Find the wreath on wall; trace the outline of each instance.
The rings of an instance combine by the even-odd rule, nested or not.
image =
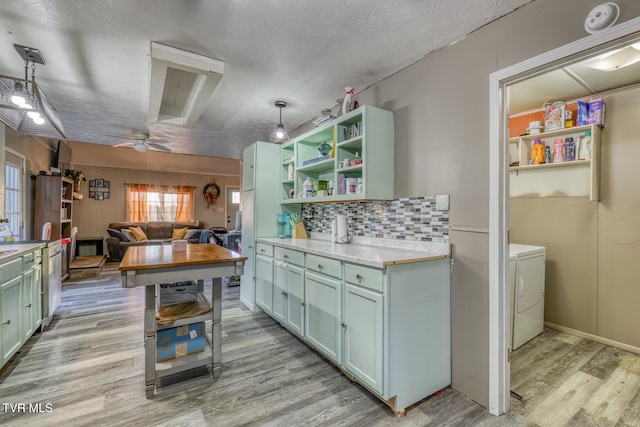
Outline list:
[[[214,182],[206,184],[203,190],[203,194],[204,198],[207,203],[207,210],[209,206],[217,204],[217,201],[221,191],[219,186]]]

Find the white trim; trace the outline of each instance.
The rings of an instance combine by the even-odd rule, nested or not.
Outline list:
[[[587,333],[577,330],[548,322],[544,322],[545,327],[570,334],[579,337],[583,338],[619,349],[637,354],[640,354],[640,347],[638,347],[612,340],[599,336]]]
[[[241,194],[240,186],[238,185],[225,185],[225,205],[224,218],[225,216],[224,222],[225,228],[229,229],[228,228],[228,218],[230,219],[228,214],[229,212],[229,206],[228,208],[229,200],[229,195],[230,197],[229,191],[235,189]],[[240,211],[240,203],[238,203],[238,209],[236,210]],[[233,224],[235,225],[234,229],[235,229],[239,228],[237,224]],[[232,220],[235,221],[235,218]]]
[[[21,211],[20,218],[21,222],[20,227],[20,235],[17,240],[28,240],[27,232],[30,231],[27,227],[28,218],[27,211],[27,196],[26,165],[26,157],[21,153],[8,147],[5,147],[5,151],[19,158],[21,162],[20,169],[20,197]],[[6,154],[5,156],[5,169],[6,167]],[[3,174],[6,173],[3,167]],[[4,207],[6,211],[6,205]]]
[[[563,60],[572,57],[572,62],[584,51],[584,57],[593,55],[594,51],[586,51],[605,44],[628,43],[619,39],[640,31],[640,16],[593,35],[588,36],[491,74],[489,80],[490,94],[490,191],[489,244],[489,412],[497,416],[508,411],[510,391],[509,364],[507,357],[509,347],[507,317],[509,311],[507,277],[508,256],[507,245],[508,218],[507,179],[508,169],[504,160],[506,148],[505,140],[506,116],[504,105],[506,98],[503,94],[506,85],[548,71],[542,67],[557,68]]]

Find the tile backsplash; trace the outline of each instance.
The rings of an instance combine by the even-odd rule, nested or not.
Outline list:
[[[339,214],[346,214],[350,232],[353,236],[444,243],[449,243],[449,211],[435,211],[436,196],[428,197],[404,198],[389,201],[375,201],[317,204],[303,204],[302,209],[302,217],[307,231],[330,234],[332,220]]]

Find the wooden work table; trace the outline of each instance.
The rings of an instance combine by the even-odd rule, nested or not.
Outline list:
[[[119,266],[123,288],[131,288],[145,285],[144,339],[145,343],[145,388],[147,397],[154,396],[156,379],[171,374],[199,366],[211,366],[213,377],[219,377],[221,368],[221,277],[241,275],[246,258],[234,252],[213,244],[189,244],[185,252],[174,252],[171,245],[132,246],[128,248]],[[156,318],[156,292],[159,284],[192,280],[197,281],[199,291],[203,292],[203,283],[204,279],[212,279],[211,299],[213,310],[205,315],[180,319],[168,324],[158,325]],[[210,347],[207,351],[175,359],[168,362],[156,363],[155,353],[157,330],[190,324],[210,319],[212,324]]]

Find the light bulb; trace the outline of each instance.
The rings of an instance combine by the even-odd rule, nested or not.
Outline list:
[[[19,105],[19,108],[30,110],[32,109],[32,108],[31,104],[30,104],[25,101],[25,102]]]
[[[16,105],[20,106],[25,103],[25,99],[23,96],[19,95],[14,95],[12,96],[11,97],[11,101]]]
[[[29,111],[27,114],[30,118],[35,119],[39,117],[40,117],[40,113],[37,111]]]
[[[276,135],[278,138],[282,138],[284,137],[284,133],[280,130],[278,130],[276,134]]]
[[[38,116],[38,117],[33,118],[33,122],[36,124],[41,125],[46,121],[43,118]]]

